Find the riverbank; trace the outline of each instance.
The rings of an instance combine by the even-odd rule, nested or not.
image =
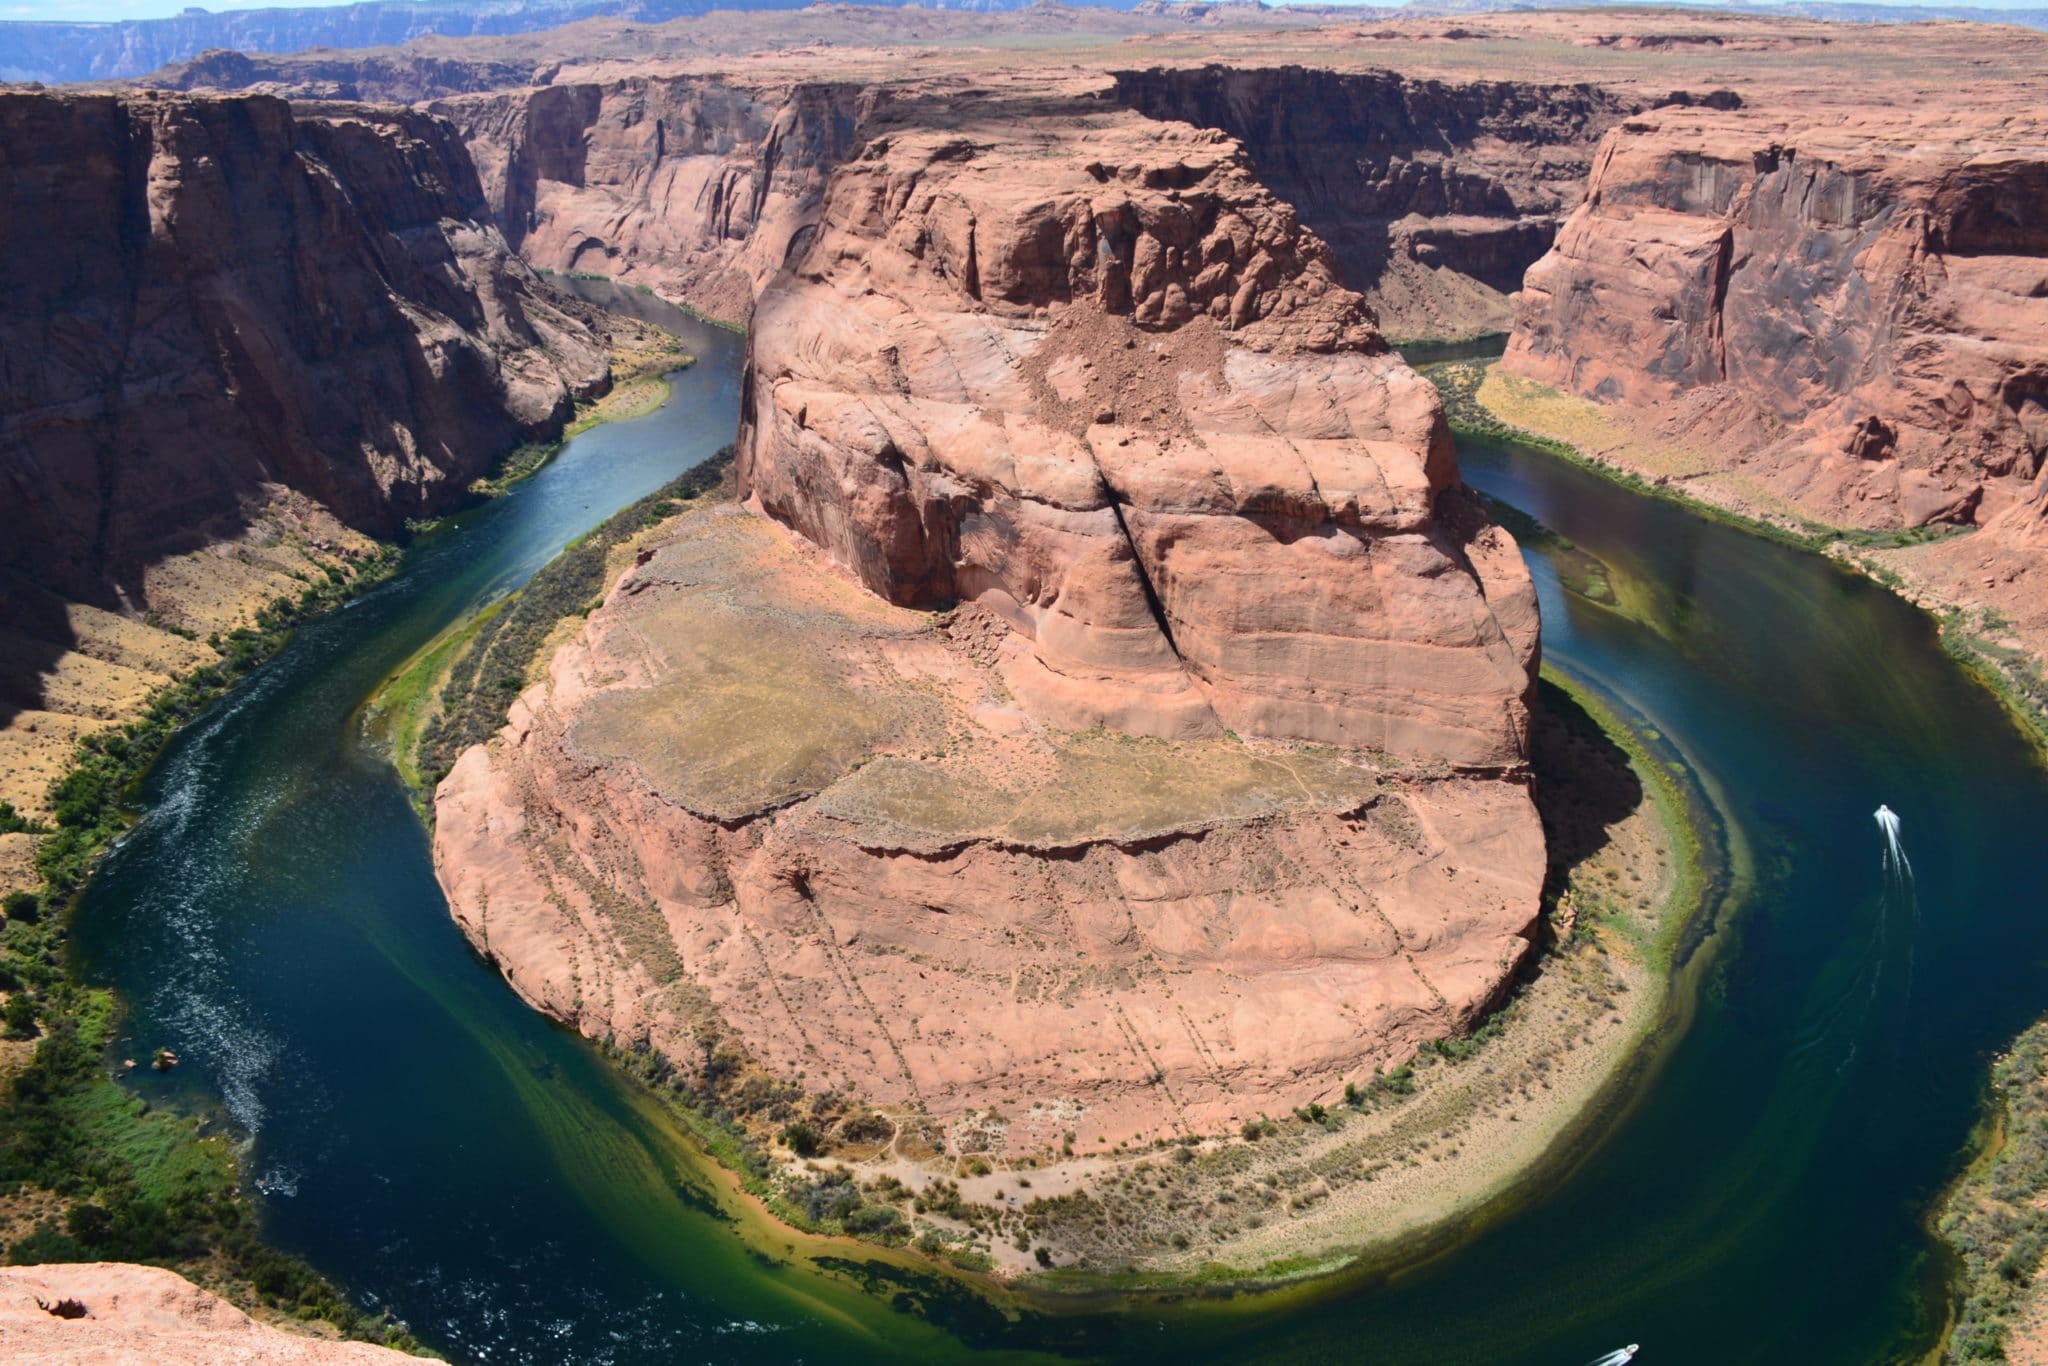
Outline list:
[[[1943,1362],[2002,1360],[2032,1366],[2048,1361],[2048,1285],[2042,1278],[2044,1254],[2048,1254],[2048,1018],[2027,1029],[1992,1065],[1990,1098],[1973,1160],[1938,1206],[1933,1221],[1936,1233],[1955,1251],[1961,1265],[1959,1304],[1941,1355]]]
[[[7,713],[0,737],[0,1068],[0,1246],[12,1263],[145,1260],[165,1263],[266,1322],[288,1318],[317,1335],[353,1337],[413,1350],[418,1344],[387,1316],[368,1315],[302,1262],[265,1247],[242,1189],[241,1153],[221,1131],[222,1116],[151,1110],[106,1070],[109,1049],[152,1050],[122,1037],[122,1008],[112,992],[79,981],[66,954],[69,907],[101,856],[130,828],[134,790],[178,732],[279,651],[299,626],[333,611],[392,577],[402,552],[343,525],[310,499],[278,489],[235,536],[150,566],[142,578],[150,613],[141,619],[50,598],[38,610],[66,621],[73,645],[33,678],[9,679],[40,705]],[[494,496],[538,470],[570,437],[602,422],[645,416],[669,398],[668,375],[693,363],[674,334],[634,321],[612,333],[615,386],[580,410],[559,441],[514,448],[470,492]]]
[[[1979,529],[1938,525],[1883,531],[1820,522],[1760,484],[1681,440],[1637,431],[1615,410],[1500,370],[1487,359],[1467,359],[1424,365],[1421,370],[1438,386],[1454,431],[1483,438],[1512,440],[1535,447],[1648,496],[1669,499],[1704,517],[1822,555],[1854,568],[1938,619],[1945,650],[2000,699],[2034,748],[2048,761],[2048,601],[2037,588],[2048,581],[2048,555],[2040,547]]]

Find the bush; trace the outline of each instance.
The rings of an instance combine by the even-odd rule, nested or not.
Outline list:
[[[808,1123],[802,1121],[789,1124],[782,1130],[781,1139],[797,1156],[808,1158],[816,1155],[821,1150],[821,1138],[817,1130]]]
[[[24,923],[35,923],[40,917],[41,901],[34,893],[18,891],[7,895],[0,905],[0,919]]]
[[[0,1020],[4,1020],[4,1037],[16,1040],[30,1039],[36,1037],[37,1012],[35,1004],[26,991],[17,991],[9,997],[4,1010],[0,1010]]]
[[[43,828],[20,814],[9,802],[0,799],[0,834],[17,833],[44,833]]]

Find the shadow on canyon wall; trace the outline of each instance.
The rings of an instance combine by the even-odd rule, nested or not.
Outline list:
[[[1613,828],[1639,809],[1648,796],[1625,751],[1608,736],[1592,715],[1568,693],[1546,679],[1538,682],[1536,704],[1532,711],[1531,754],[1535,798],[1548,846],[1550,891],[1562,888],[1572,869],[1606,848]]]

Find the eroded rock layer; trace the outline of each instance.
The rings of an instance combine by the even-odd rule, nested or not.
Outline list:
[[[809,220],[830,171],[847,153],[862,103],[860,86],[826,81],[750,84],[724,78],[633,76],[605,82],[583,82],[441,101],[433,107],[457,125],[475,160],[498,222],[525,259],[548,270],[596,273],[647,285],[718,317],[745,320],[758,289],[784,261],[793,236]]]
[[[1361,299],[1338,284],[1327,249],[1249,174],[1239,144],[1215,132],[1082,107],[963,109],[954,104],[939,128],[889,124],[835,176],[815,232],[759,302],[739,450],[741,496],[822,547],[887,601],[923,607],[973,600],[1013,626],[1001,656],[1005,681],[1030,712],[1051,724],[1187,738],[1223,733],[1330,743],[1505,769],[1521,762],[1536,628],[1532,590],[1512,543],[1458,492],[1454,456],[1433,389],[1385,348]]]
[[[1825,111],[1799,118],[1763,112],[1668,108],[1633,117],[1612,130],[1598,154],[1586,197],[1549,254],[1529,272],[1505,366],[1517,373],[1694,431],[1711,414],[1719,460],[1822,521],[1877,527],[2040,520],[2048,425],[2048,131],[2038,106],[1987,109],[1970,118],[1943,107]]]
[[[392,1366],[417,1359],[382,1347],[302,1336],[257,1323],[228,1303],[167,1269],[108,1263],[34,1265],[0,1269],[0,1355],[11,1362],[71,1366],[123,1366],[144,1361],[156,1366]]]
[[[1564,217],[1580,200],[1594,149],[1608,128],[1639,105],[1640,99],[1587,84],[1522,80],[1454,83],[1381,71],[1351,73],[1294,66],[1246,69],[1212,65],[1197,70],[1165,67],[1115,73],[1117,99],[1149,116],[1220,129],[1243,141],[1263,184],[1295,208],[1333,250],[1349,283],[1364,293],[1387,329],[1409,337],[1442,338],[1507,332],[1524,271],[1548,250]]]

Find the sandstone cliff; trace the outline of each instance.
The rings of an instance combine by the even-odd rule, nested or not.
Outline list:
[[[512,442],[551,431],[571,411],[573,397],[607,382],[607,353],[590,328],[558,306],[493,229],[467,155],[446,124],[407,111],[326,105],[298,113],[276,98],[0,96],[1,220],[13,283],[0,325],[6,364],[0,398],[0,485],[15,516],[0,564],[70,596],[96,597],[150,561],[219,533],[273,485],[306,493],[350,524],[378,533],[443,506]]]
[[[11,1362],[71,1366],[115,1366],[143,1362],[161,1366],[373,1366],[415,1361],[413,1357],[381,1347],[302,1336],[259,1324],[229,1304],[173,1272],[159,1268],[108,1263],[42,1265],[0,1268],[0,1356]]]
[[[1264,1110],[1326,1096],[1471,1023],[1527,953],[1543,871],[1542,837],[1521,775],[1536,638],[1535,598],[1517,550],[1463,494],[1435,392],[1386,349],[1361,298],[1338,284],[1328,249],[1257,182],[1233,139],[1084,100],[1033,91],[878,107],[821,188],[756,309],[738,462],[741,508],[697,512],[649,547],[521,701],[499,739],[465,753],[437,794],[436,867],[463,928],[529,1000],[588,1033],[648,1047],[706,1080],[737,1057],[797,1094],[839,1090],[889,1113],[895,1150],[1042,1152],[1232,1127]]]
[[[1251,176],[1238,144],[1218,134],[1078,105],[1035,112],[952,105],[935,131],[907,108],[836,175],[818,226],[760,303],[739,452],[741,494],[824,548],[884,599],[912,606],[977,600],[1013,625],[1002,666],[1010,689],[1046,721],[1182,738],[1232,731],[1508,768],[1522,758],[1536,618],[1526,574],[1505,539],[1457,495],[1455,459],[1433,390],[1386,349],[1361,298],[1339,286],[1327,248]]]
[[[549,270],[596,273],[648,286],[719,318],[745,320],[756,292],[783,262],[794,234],[813,216],[827,176],[849,150],[861,109],[860,86],[827,82],[753,85],[712,78],[633,76],[605,83],[574,83],[442,101],[432,107],[455,124],[474,157],[496,218],[525,260]]]
[[[1242,141],[1264,186],[1295,208],[1337,256],[1348,284],[1364,293],[1387,331],[1402,337],[1441,338],[1507,331],[1513,315],[1508,296],[1520,287],[1525,270],[1548,250],[1564,217],[1580,200],[1594,149],[1607,130],[1642,100],[1585,83],[1534,80],[1450,82],[1383,71],[1345,72],[1301,67],[1249,68],[1212,66],[1117,72],[1115,90],[1119,101],[1150,116],[1221,129]]]
[[[1780,113],[1666,108],[1628,119],[1606,137],[1585,197],[1550,254],[1529,271],[1505,368],[1658,421],[1677,434],[1712,423],[1706,458],[1819,521],[1872,528],[2040,519],[2048,418],[2048,133],[2038,107],[1962,119],[1949,108]]]

